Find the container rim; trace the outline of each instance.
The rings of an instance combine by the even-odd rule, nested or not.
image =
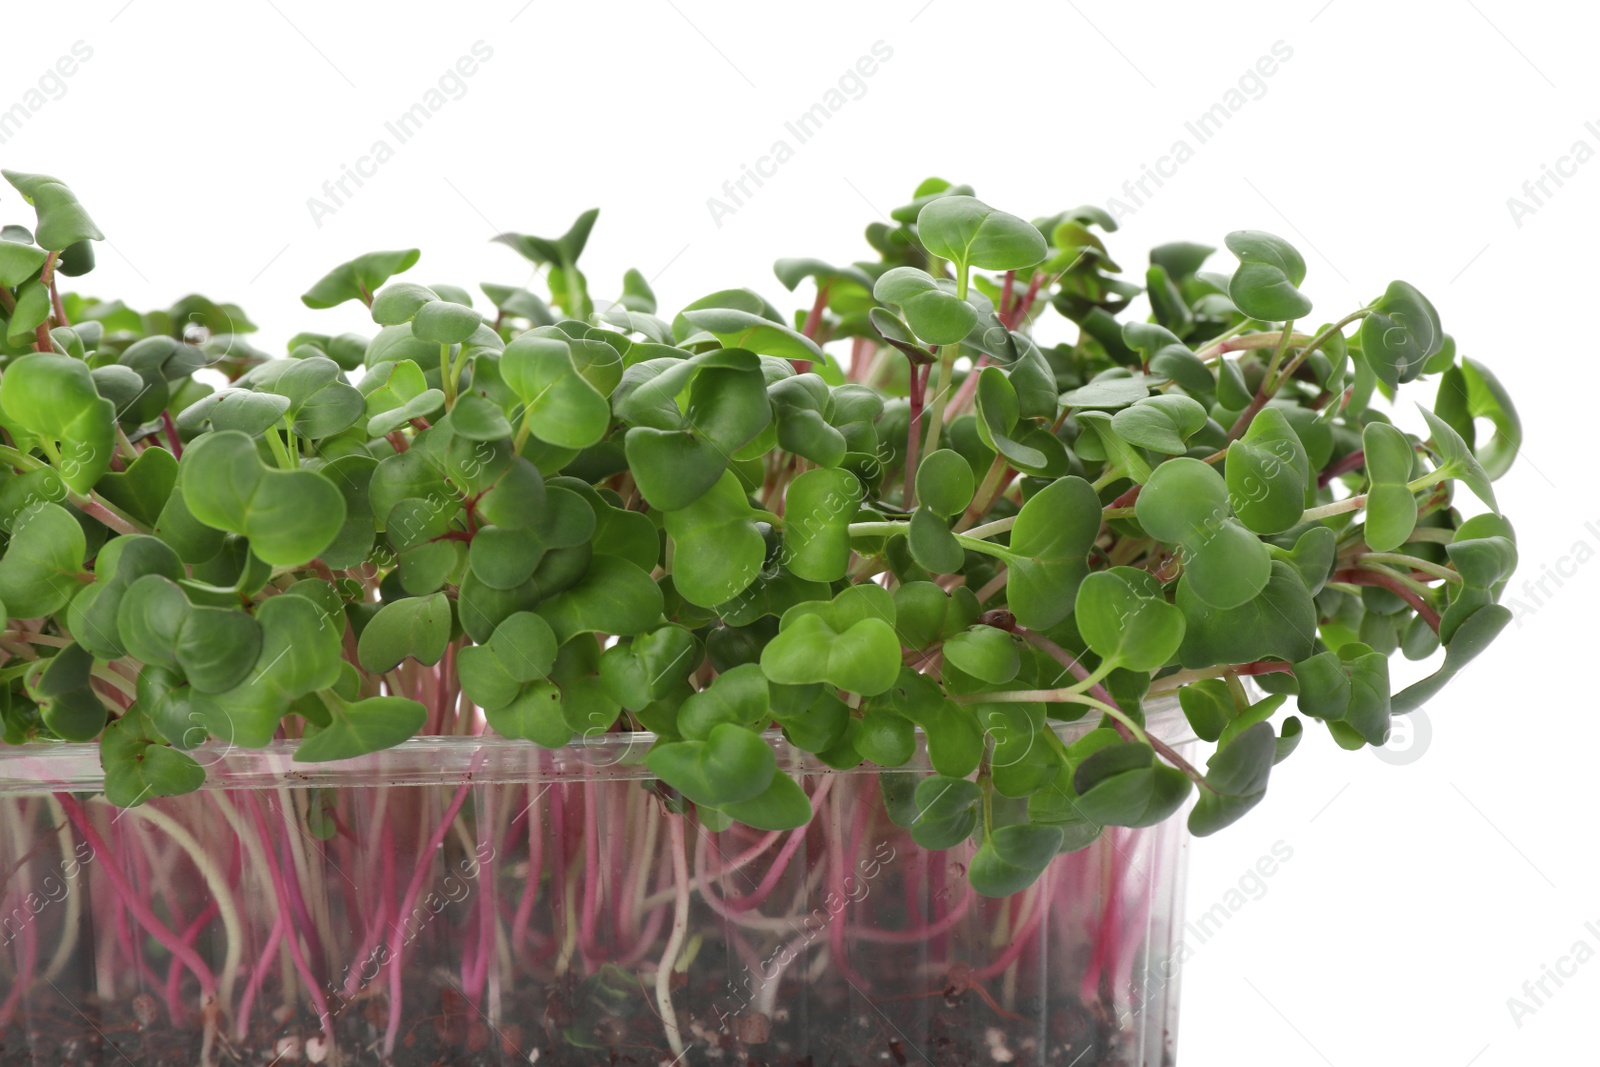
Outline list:
[[[295,762],[299,740],[276,740],[257,750],[213,740],[189,752],[207,771],[201,791],[272,788],[336,788],[392,786],[458,786],[468,784],[539,784],[654,779],[643,759],[657,735],[641,731],[578,737],[562,749],[543,749],[528,741],[491,735],[417,737],[380,752],[327,763]],[[34,742],[19,746],[0,746],[0,797],[36,796],[53,792],[79,792],[103,790],[104,776],[97,743]],[[868,763],[841,772],[787,742],[778,729],[763,732],[782,769],[797,775],[852,774],[930,770],[922,730],[916,730],[916,753],[905,766],[885,769]],[[1162,694],[1145,703],[1146,722],[1172,745],[1196,740],[1174,694]],[[1082,720],[1050,722],[1056,735],[1068,744],[1095,726],[1099,718],[1087,714]]]

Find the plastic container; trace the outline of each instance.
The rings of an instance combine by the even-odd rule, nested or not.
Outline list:
[[[122,810],[93,795],[101,776],[94,745],[0,747],[0,1064],[558,1064],[987,1064],[1158,1067],[1174,1063],[1178,995],[1173,950],[1180,927],[1186,836],[1180,819],[1146,830],[1107,829],[1090,848],[1059,856],[1034,887],[1005,900],[976,897],[963,877],[972,846],[926,852],[887,819],[876,769],[830,772],[772,735],[781,766],[797,773],[813,801],[813,821],[799,832],[765,833],[735,825],[719,832],[670,812],[641,761],[650,736],[611,734],[559,752],[492,738],[428,738],[342,764],[294,764],[292,741],[257,750],[200,749],[209,777],[202,792]],[[1169,737],[1186,735],[1182,717],[1167,707],[1150,717]],[[928,773],[921,755],[904,772]],[[1087,726],[1059,726],[1068,741]]]

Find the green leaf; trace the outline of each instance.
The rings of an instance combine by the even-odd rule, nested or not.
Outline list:
[[[1311,312],[1312,304],[1297,288],[1304,279],[1306,271],[1304,259],[1287,241],[1263,231],[1241,230],[1228,234],[1224,242],[1241,262],[1228,284],[1228,296],[1245,315],[1264,321],[1280,321],[1303,318]]]
[[[806,602],[786,613],[780,623],[780,633],[762,649],[760,661],[768,680],[777,684],[798,685],[822,682],[868,697],[883,693],[895,684],[901,666],[899,637],[895,634],[892,597],[880,587],[851,586],[828,602]]]
[[[766,554],[766,543],[758,524],[762,514],[751,507],[739,480],[731,472],[723,474],[714,487],[686,507],[666,513],[665,527],[674,544],[671,570],[676,591],[689,603],[704,607],[714,607],[729,601],[749,587],[759,574]]]
[[[415,735],[426,723],[427,711],[421,702],[397,696],[378,696],[355,702],[333,711],[331,724],[303,740],[296,749],[294,759],[298,762],[324,762],[349,758],[393,747]]]
[[[48,257],[46,251],[37,247],[8,239],[0,239],[0,287],[16,288],[38,275]]]
[[[244,379],[271,393],[287,397],[290,403],[284,413],[286,422],[296,435],[308,440],[319,440],[336,434],[355,424],[363,415],[365,402],[360,392],[340,379],[342,372],[338,364],[325,356],[317,355],[289,361],[273,361],[263,364]],[[284,368],[269,376],[254,377],[269,367]],[[221,428],[213,415],[212,425]]]
[[[987,625],[978,625],[951,636],[945,642],[943,648],[946,661],[962,671],[992,685],[1004,685],[1016,677],[1022,665],[1017,646],[1013,638],[1006,631]]]
[[[1238,710],[1227,684],[1220,678],[1209,678],[1188,684],[1178,690],[1180,705],[1190,726],[1201,740],[1215,743]]]
[[[1488,368],[1471,359],[1463,358],[1459,366],[1447,370],[1441,377],[1435,405],[1436,414],[1451,425],[1472,449],[1490,478],[1498,479],[1508,471],[1521,447],[1523,436],[1521,420],[1505,388]],[[1493,426],[1496,433],[1486,442],[1478,444],[1475,423],[1479,419],[1487,419]]]
[[[67,613],[68,627],[79,641],[99,658],[113,660],[127,654],[117,636],[117,614],[121,599],[129,585],[147,574],[159,574],[175,581],[187,576],[182,564],[171,548],[156,538],[136,535],[115,538],[102,549],[95,560],[96,582],[73,599]]]
[[[1408,283],[1396,280],[1391,283],[1370,314],[1362,320],[1357,334],[1362,358],[1379,379],[1392,391],[1401,383],[1411,381],[1421,374],[1428,359],[1443,348],[1444,336],[1438,314],[1426,297]]]
[[[1489,476],[1472,450],[1450,425],[1420,403],[1418,408],[1430,427],[1432,449],[1440,461],[1436,474],[1442,478],[1454,478],[1466,485],[1480,501],[1495,511],[1499,511]]]
[[[725,802],[719,807],[722,812],[740,822],[760,830],[779,831],[797,829],[809,823],[813,813],[810,800],[800,786],[785,773],[775,773],[771,781],[763,792],[747,800]]]
[[[712,334],[726,348],[740,348],[782,359],[808,361],[823,365],[828,364],[828,357],[814,341],[800,333],[751,312],[730,308],[707,308],[695,310],[686,308],[681,316],[694,327]]]
[[[910,761],[916,750],[915,728],[911,721],[893,712],[872,706],[861,719],[853,740],[854,747],[864,759],[885,768],[902,766]]]
[[[1073,773],[1073,785],[1079,795],[1076,806],[1083,819],[1096,824],[1136,827],[1155,825],[1176,812],[1188,797],[1191,782],[1181,771],[1156,761],[1153,750],[1147,745],[1135,742],[1118,742],[1095,751],[1081,762]]]
[[[384,604],[362,630],[358,645],[358,658],[363,668],[374,674],[382,674],[392,670],[408,657],[424,665],[436,664],[443,655],[451,634],[451,611],[449,599],[441,592],[423,597],[412,597]]]
[[[1368,744],[1380,746],[1387,741],[1390,728],[1391,701],[1387,657],[1365,645],[1351,643],[1334,652],[1324,652],[1295,664],[1294,671],[1299,690],[1297,704],[1303,713],[1323,720],[1345,722]]]
[[[36,279],[24,284],[20,289],[5,332],[5,339],[8,344],[20,347],[28,346],[34,339],[37,328],[45,324],[51,313],[48,288],[40,281]]]
[[[912,557],[918,565],[935,574],[957,573],[965,563],[965,550],[950,530],[947,523],[924,505],[913,514],[907,533],[907,544]]]
[[[618,643],[601,656],[599,673],[602,686],[610,697],[627,710],[638,712],[682,690],[690,674],[701,663],[701,646],[697,638],[683,627],[670,624],[640,635],[631,641]],[[765,680],[761,678],[761,693],[765,694]],[[699,695],[692,694],[685,703]]]
[[[372,252],[340,265],[332,270],[300,298],[308,308],[318,309],[330,308],[353,299],[370,304],[375,293],[395,274],[404,272],[414,266],[420,257],[420,250],[409,250]]]
[[[603,555],[594,557],[588,570],[577,584],[541,603],[539,609],[562,645],[575,634],[597,632],[620,636],[629,636],[643,632],[660,622],[663,605],[661,589],[641,567],[622,559]]]
[[[1302,533],[1291,551],[1269,544],[1268,548],[1271,558],[1285,562],[1292,566],[1313,597],[1320,593],[1333,572],[1337,549],[1337,535],[1328,526],[1314,525]]]
[[[1003,456],[1015,466],[1027,470],[1040,470],[1049,464],[1046,454],[1017,439],[1028,427],[1019,432],[1019,402],[1015,390],[1006,374],[1000,368],[990,366],[980,371],[975,400],[978,416],[977,426],[980,438],[987,447]]]
[[[118,603],[117,628],[121,644],[137,660],[160,667],[177,668],[176,648],[183,629],[193,609],[183,591],[174,581],[157,574],[145,575],[128,585]]]
[[[900,667],[899,642],[891,626],[879,619],[862,619],[840,633],[819,616],[808,614],[797,618],[783,629],[762,651],[761,664],[769,680],[782,684],[830,683],[848,691],[871,695],[885,691],[893,684]]]
[[[1021,624],[1035,630],[1049,629],[1071,614],[1079,583],[1088,573],[1087,556],[1101,525],[1101,502],[1091,486],[1081,478],[1070,476],[1058,479],[1028,499],[1019,512],[1011,532],[1007,596],[1010,609]]]
[[[1161,380],[1143,375],[1107,375],[1061,395],[1061,403],[1066,406],[1113,409],[1128,406],[1149,395],[1152,386],[1160,384]]]
[[[771,408],[766,392],[766,383],[758,356],[736,350],[724,350],[713,363],[709,359],[696,376],[689,390],[688,408],[684,418],[684,426],[730,457],[759,436],[772,420]]]
[[[1087,575],[1077,590],[1075,616],[1078,629],[1090,648],[1106,662],[1112,662],[1125,669],[1146,672],[1159,669],[1175,656],[1186,632],[1183,612],[1167,601],[1158,580],[1148,572],[1130,567],[1116,567]]]
[[[657,311],[657,301],[649,282],[641,272],[635,268],[630,268],[624,274],[622,295],[618,303],[631,312],[653,314]]]
[[[1122,438],[1112,427],[1112,417],[1101,411],[1081,411],[1075,416],[1081,430],[1074,447],[1080,458],[1103,458],[1106,462],[1105,471],[1116,467],[1120,475],[1140,484],[1149,481],[1152,471],[1143,453],[1130,442]]]
[[[679,707],[677,715],[678,730],[683,737],[692,740],[706,740],[717,726],[724,723],[758,728],[771,718],[769,685],[758,664],[746,663],[718,675],[713,684],[701,691],[691,693]]]
[[[577,261],[585,246],[599,213],[599,208],[592,208],[580,214],[565,234],[558,238],[550,239],[508,232],[497,235],[491,240],[510,247],[532,262],[548,266],[569,266]]]
[[[435,300],[421,304],[411,319],[411,334],[422,341],[437,344],[449,345],[462,343],[472,337],[482,323],[482,316],[472,308],[446,300]]]
[[[1365,427],[1362,437],[1366,470],[1370,483],[1367,496],[1364,538],[1373,551],[1393,551],[1405,543],[1415,527],[1418,516],[1418,504],[1407,484],[1413,468],[1414,456],[1411,442],[1407,436],[1389,424],[1374,421]]]
[[[1403,714],[1418,709],[1440,692],[1448,681],[1485,649],[1513,618],[1511,611],[1500,604],[1490,604],[1478,609],[1459,625],[1446,648],[1445,659],[1437,671],[1405,688],[1391,698],[1390,707],[1392,714]]]
[[[198,692],[213,693],[227,690],[243,681],[265,640],[264,632],[254,619],[240,611],[208,606],[193,607],[179,632],[173,653],[178,666]]]
[[[557,321],[545,301],[526,289],[481,282],[480,288],[501,313],[508,318],[526,319],[536,326],[552,325]]]
[[[485,717],[491,728],[504,737],[529,740],[545,748],[560,748],[571,742],[574,732],[562,714],[561,690],[553,684],[543,683],[515,689],[509,701],[492,708],[485,707]]]
[[[781,379],[769,386],[769,395],[773,401],[777,424],[778,443],[784,450],[793,452],[823,467],[838,467],[843,460],[849,447],[843,433],[828,422],[826,416],[831,400],[829,387],[821,377],[812,372]]]
[[[320,607],[304,597],[282,596],[270,598],[256,609],[256,618],[261,630],[261,651],[249,676],[239,687],[260,687],[292,700],[319,689],[330,688],[338,681],[342,659],[340,632],[324,615]]]
[[[40,247],[53,251],[61,251],[81,241],[103,240],[104,236],[68,187],[58,179],[45,175],[3,170],[0,174],[35,208],[37,219],[34,238]]]
[[[1304,511],[1304,499],[1310,475],[1309,461],[1304,447],[1282,410],[1268,406],[1256,414],[1245,433],[1229,447],[1225,463],[1226,482],[1233,511],[1245,526],[1256,533],[1269,534],[1285,531],[1298,524]]]
[[[951,518],[962,513],[972,501],[976,486],[971,466],[961,454],[951,449],[941,448],[924,456],[918,467],[916,477],[916,491],[918,500],[940,517]]]
[[[802,281],[809,277],[814,278],[819,286],[827,286],[831,289],[850,287],[860,290],[870,291],[873,283],[871,278],[864,270],[854,266],[839,268],[816,258],[782,258],[774,263],[774,273],[787,290],[793,292]]]
[[[180,482],[189,511],[203,524],[248,537],[253,554],[273,566],[299,566],[317,557],[340,533],[346,517],[344,498],[337,488],[321,474],[308,470],[278,470],[263,464],[250,437],[237,431],[221,431],[204,436],[186,448],[180,467]]]
[[[932,254],[967,267],[1000,271],[1025,269],[1045,260],[1049,245],[1037,228],[1025,220],[993,208],[970,196],[948,195],[929,201],[917,214],[917,234],[924,247]]]
[[[42,500],[14,519],[11,538],[0,561],[0,599],[13,619],[39,619],[61,610],[82,587],[79,576],[84,574],[83,559],[87,548],[82,527],[62,506]]]
[[[937,774],[919,781],[914,792],[913,805],[916,813],[909,826],[915,843],[926,849],[944,849],[953,847],[968,837],[977,825],[978,815],[977,806],[982,797],[982,790],[976,783],[959,778]]]
[[[201,433],[208,429],[237,431],[253,437],[261,434],[278,424],[289,410],[292,402],[289,397],[274,393],[230,388],[207,395],[183,410],[178,416],[176,422],[178,429],[186,434]]]
[[[858,478],[847,470],[819,468],[800,473],[790,484],[785,495],[783,564],[796,576],[809,581],[833,582],[846,576],[851,551],[849,525],[862,503],[864,491]],[[970,471],[963,459],[951,452],[963,470]]]
[[[480,395],[469,393],[461,396],[446,417],[450,430],[455,434],[470,441],[498,441],[511,436],[512,429],[504,413],[496,403]]]
[[[499,366],[501,377],[522,402],[531,432],[541,440],[565,448],[588,448],[602,439],[609,425],[611,412],[605,397],[580,371],[574,360],[571,344],[558,338],[530,333],[522,334],[509,343],[500,358]]]
[[[657,741],[646,757],[646,765],[660,779],[695,803],[713,807],[750,800],[764,794],[777,774],[774,752],[759,735],[739,726],[724,723],[714,727],[704,741]]]
[[[161,448],[146,448],[122,472],[106,473],[94,487],[103,497],[141,523],[150,527],[156,526],[176,484],[178,471],[178,462],[171,452]]]
[[[162,740],[143,713],[131,711],[106,727],[100,742],[100,756],[105,775],[105,794],[108,801],[119,808],[138,806],[153,798],[182,795],[199,789],[205,780],[205,772],[194,759],[172,747]]]
[[[414,361],[407,359],[383,363],[364,375],[358,388],[364,397],[364,412],[368,419],[366,430],[369,436],[382,436],[405,425],[413,419],[430,417],[444,406],[444,395],[441,390],[428,387],[424,373]]]
[[[1183,546],[1185,584],[1198,597],[1218,609],[1232,609],[1249,601],[1263,589],[1270,575],[1271,559],[1265,545],[1233,518],[1228,488],[1222,476],[1205,462],[1180,456],[1157,466],[1135,502],[1136,516],[1147,532],[1162,541]]]
[[[80,493],[86,493],[109,468],[113,454],[116,412],[112,402],[98,395],[89,367],[83,362],[66,355],[39,353],[11,360],[0,380],[0,406],[9,422],[41,437],[59,448],[59,459],[53,462],[67,486]]]
[[[886,271],[875,284],[872,295],[881,302],[899,307],[911,329],[919,339],[930,345],[947,345],[961,342],[977,323],[977,312],[967,301],[956,296],[953,282],[935,279],[922,270],[907,265]]]
[[[1210,758],[1197,805],[1191,812],[1188,821],[1189,831],[1197,836],[1207,836],[1236,821],[1263,799],[1271,769],[1277,757],[1278,740],[1270,724],[1259,721],[1246,729]]]
[[[1021,823],[998,828],[979,848],[970,861],[968,875],[972,888],[983,897],[1002,898],[1023,891],[1035,882],[1064,843],[1064,832],[1060,827]]]
[[[1144,398],[1117,412],[1110,420],[1111,429],[1123,440],[1138,447],[1171,455],[1182,455],[1187,449],[1187,439],[1204,427],[1207,419],[1206,409],[1192,398],[1175,393]]]
[[[1185,619],[1184,637],[1178,653],[1179,662],[1186,668],[1197,669],[1223,664],[1247,663],[1273,657],[1292,663],[1309,657],[1317,639],[1317,612],[1311,596],[1293,568],[1285,562],[1269,562],[1269,579],[1255,597],[1231,608],[1220,608],[1200,597],[1187,577],[1179,583],[1175,602]]]
[[[376,294],[371,303],[370,310],[373,321],[380,325],[395,325],[410,322],[425,304],[439,300],[439,295],[431,288],[413,282],[395,282],[386,286]]]

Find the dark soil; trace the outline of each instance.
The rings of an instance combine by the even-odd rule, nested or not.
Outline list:
[[[685,1007],[690,999],[703,1006],[713,999],[675,993],[680,1026],[691,1045],[682,1063],[723,1067],[1140,1067],[1114,1026],[1071,998],[1045,1004],[1020,998],[1014,1012],[1002,1013],[974,991],[926,996],[867,998],[840,983],[782,990],[772,1019],[752,1011],[724,1016]],[[673,1060],[652,1000],[643,989],[625,990],[596,976],[539,988],[521,988],[507,994],[501,1023],[494,1027],[449,985],[402,1030],[393,1067],[663,1067]],[[152,997],[106,1008],[88,997],[74,1005],[53,996],[54,1008],[37,1000],[0,1035],[0,1067],[197,1067],[203,1038],[198,1023],[174,1028]],[[307,1040],[317,1034],[316,1018],[302,1013],[270,1031],[260,1030],[242,1048],[219,1040],[216,1059],[220,1067],[307,1067]],[[341,1067],[379,1067],[386,1010],[381,997],[346,1004],[337,1012]],[[1171,1067],[1170,1048],[1159,1063]]]

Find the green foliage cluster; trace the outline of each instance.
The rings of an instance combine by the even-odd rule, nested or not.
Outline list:
[[[1384,744],[1392,718],[1427,701],[1508,622],[1497,600],[1516,562],[1515,537],[1492,492],[1521,442],[1516,412],[1490,370],[1458,352],[1425,296],[1396,280],[1372,304],[1313,327],[1304,258],[1279,236],[1247,230],[1227,235],[1233,273],[1208,273],[1213,247],[1183,242],[1153,248],[1142,272],[1124,272],[1103,239],[1116,223],[1094,207],[1026,221],[937,179],[865,234],[876,258],[839,267],[817,259],[779,260],[779,282],[816,291],[813,304],[789,316],[751,288],[715,291],[666,316],[641,273],[630,270],[615,302],[596,301],[578,264],[598,213],[586,212],[558,239],[506,233],[496,240],[545,268],[551,295],[486,283],[481,293],[397,279],[419,261],[417,250],[374,252],[337,267],[304,295],[311,309],[361,301],[374,322],[368,334],[298,334],[284,359],[254,350],[240,309],[193,296],[158,314],[61,292],[59,280],[89,270],[100,233],[72,192],[52,177],[4,173],[38,217],[0,232],[0,502],[4,741],[100,741],[109,799],[124,805],[195,789],[205,775],[189,751],[211,738],[249,747],[300,737],[299,760],[350,758],[442,726],[461,692],[499,734],[553,748],[619,729],[656,733],[647,761],[671,802],[694,806],[705,824],[787,829],[810,819],[810,803],[761,734],[772,728],[831,768],[878,765],[890,813],[928,848],[977,841],[971,880],[985,894],[1025,887],[1056,853],[1085,846],[1106,826],[1150,826],[1198,795],[1188,825],[1210,834],[1254,806],[1312,718],[1343,748]],[[1195,734],[1217,748],[1201,770],[1145,728],[1146,702],[1174,691]],[[1416,434],[1398,427],[1377,403],[1426,378],[1438,383]],[[1424,660],[1445,650],[1425,681],[1394,691],[1389,654]],[[921,731],[935,775],[903,774]],[[1092,728],[1067,745],[1052,725],[1088,716]]]

